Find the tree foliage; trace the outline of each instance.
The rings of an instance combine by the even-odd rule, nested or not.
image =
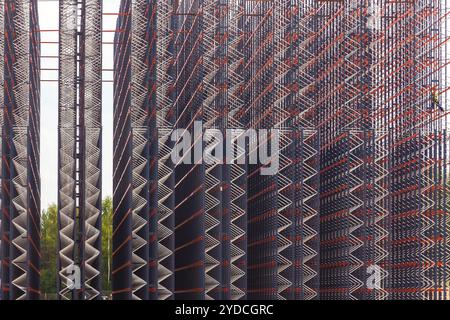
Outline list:
[[[57,296],[57,263],[58,233],[57,206],[53,204],[43,211],[41,217],[41,291],[43,299],[55,299]],[[102,207],[103,207],[102,220],[102,254],[101,273],[103,281],[102,285],[104,294],[109,296],[111,291],[111,270],[112,248],[112,199],[108,197],[103,200]]]
[[[103,279],[102,277],[103,284],[102,282],[103,291],[105,295],[110,295],[111,289],[111,282],[112,248],[112,234],[113,230],[112,225],[113,219],[112,201],[111,197],[108,197],[103,200],[102,207],[103,211],[102,218],[102,273]]]
[[[57,235],[58,231],[57,224],[57,206],[54,204],[42,212],[41,221],[41,290],[44,299],[53,299],[56,295],[57,267]]]

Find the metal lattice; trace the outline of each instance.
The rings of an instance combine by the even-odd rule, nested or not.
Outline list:
[[[143,295],[136,298],[227,299],[442,299],[448,296],[448,266],[443,260],[448,251],[447,190],[446,182],[447,136],[445,129],[447,88],[443,80],[442,2],[437,0],[405,1],[383,0],[346,1],[337,0],[123,1],[121,10],[127,15],[119,18],[116,51],[118,62],[116,88],[116,198],[121,214],[116,223],[118,283],[137,271],[124,267],[124,256],[149,246],[150,273],[139,276],[138,286],[153,288],[157,286],[158,295]],[[262,165],[212,164],[208,162],[189,164],[170,162],[170,151],[178,141],[171,141],[173,130],[180,129],[195,134],[194,121],[199,121],[203,128],[223,132],[227,129],[271,129],[280,132],[279,171],[273,176],[261,176]],[[141,203],[157,203],[158,235],[134,250],[125,247],[130,228],[121,232],[127,212],[132,209],[127,187],[129,182],[140,192],[146,181],[151,184],[149,199]],[[138,151],[140,184],[135,185],[129,172],[122,176],[133,149]],[[128,123],[128,111],[153,119],[156,125]],[[210,130],[204,142],[191,142],[192,147],[214,148],[218,144]],[[255,152],[255,145],[249,142],[246,149],[239,149],[233,159],[248,157]],[[115,298],[130,298],[126,290],[135,290],[131,283],[122,283]],[[129,133],[142,129],[140,143],[130,142]],[[150,232],[153,216],[137,225]],[[151,150],[157,143],[159,150],[141,158],[145,145]],[[148,178],[140,171],[149,160],[152,164]],[[157,171],[157,192],[150,176],[153,169]],[[155,241],[159,252],[158,260],[151,258]],[[370,271],[378,273],[377,283],[371,283]]]
[[[37,30],[37,1],[22,0],[16,1],[1,1],[1,51],[3,56],[1,66],[2,77],[1,95],[2,101],[1,129],[2,169],[1,230],[2,288],[2,299],[18,300],[39,298],[40,214],[39,141],[39,110],[40,106],[39,71],[40,45],[31,45],[39,42],[39,34]]]
[[[58,293],[60,299],[97,299],[100,295],[101,196],[101,106],[102,86],[101,47],[102,43],[101,28],[102,15],[101,0],[86,0],[81,2],[66,0],[59,3],[60,20],[59,61],[59,141],[58,206],[59,210],[58,221],[59,232]],[[81,284],[77,284],[72,276],[79,270]]]

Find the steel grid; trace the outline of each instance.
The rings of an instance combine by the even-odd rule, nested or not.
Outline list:
[[[148,139],[158,146],[159,152],[150,154],[145,159],[157,162],[158,191],[149,187],[151,201],[158,197],[158,295],[147,298],[236,299],[256,298],[273,299],[392,299],[402,298],[441,299],[448,296],[447,282],[448,266],[440,260],[448,250],[447,230],[446,162],[445,103],[446,86],[442,78],[442,10],[437,0],[407,2],[382,0],[352,1],[285,0],[257,1],[122,1],[122,9],[138,23],[149,27],[136,31],[126,16],[119,19],[117,39],[116,54],[120,59],[116,73],[120,79],[116,84],[116,123],[117,147],[128,143],[130,129],[125,116],[133,104],[126,100],[128,83],[144,83],[138,72],[127,74],[130,65],[152,76],[147,89],[149,114],[154,117],[159,135],[151,134]],[[168,156],[175,143],[169,139],[173,129],[184,129],[193,134],[195,120],[200,120],[204,129],[279,129],[281,133],[280,170],[275,176],[259,176],[261,165],[172,164]],[[124,215],[131,206],[124,201],[128,179],[116,180],[117,201]],[[139,33],[150,54],[144,58],[141,47],[130,47],[127,33]],[[368,287],[368,271],[379,266],[380,277],[377,291]],[[125,149],[123,155],[116,157],[117,175],[127,168],[126,160],[132,149]],[[143,7],[139,13],[124,9],[132,4]],[[218,141],[208,140],[203,147],[214,147]],[[243,157],[254,151],[250,149],[239,151]],[[125,262],[118,255],[116,268]],[[123,255],[131,249],[119,246]],[[120,269],[124,276],[129,274],[129,269]],[[144,285],[154,286],[154,278]],[[420,185],[420,195],[413,185]],[[194,149],[203,143],[193,142]],[[119,232],[116,237],[126,240]]]
[[[37,1],[20,0],[16,1],[1,1],[1,47],[4,58],[1,65],[2,79],[2,114],[1,118],[2,132],[2,166],[1,237],[3,241],[1,245],[2,272],[1,276],[2,288],[1,298],[7,300],[38,299],[40,294],[39,275],[40,237],[40,189],[39,166],[39,115],[40,101],[39,72],[40,66],[39,61],[40,51],[39,40],[37,12]]]
[[[60,20],[59,37],[59,82],[58,135],[59,139],[58,174],[58,232],[59,246],[58,269],[58,298],[63,299],[99,299],[101,290],[100,273],[101,217],[101,103],[102,89],[101,66],[102,57],[101,52],[101,20],[102,10],[100,0],[86,0],[79,2],[71,0],[59,1],[59,16]],[[82,282],[78,284],[73,282],[73,275],[78,266]]]

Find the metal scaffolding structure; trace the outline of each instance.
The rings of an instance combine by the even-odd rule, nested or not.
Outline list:
[[[250,0],[220,1],[214,0],[159,1],[142,0],[123,0],[119,16],[115,44],[114,266],[113,271],[113,297],[118,299],[449,299],[447,164],[447,71],[448,9],[441,0],[396,1],[392,0]],[[196,120],[202,124],[202,133],[209,129],[275,129],[280,134],[279,169],[275,175],[261,176],[262,165],[250,165],[171,162],[170,153],[176,143],[183,139],[180,129],[193,134],[192,149],[215,147],[218,141],[202,138],[195,129]],[[236,157],[248,157],[254,152],[251,141]]]
[[[40,91],[40,53],[37,8],[37,0],[1,0],[0,5],[0,51],[2,55],[0,66],[0,92],[1,110],[0,115],[1,135],[0,142],[1,162],[0,246],[1,272],[0,276],[1,286],[0,299],[9,300],[38,299],[40,294],[39,275],[40,247],[40,175],[39,171]]]
[[[245,295],[245,230],[246,226],[245,169],[241,165],[173,164],[169,155],[175,143],[170,139],[174,129],[179,128],[194,133],[194,120],[216,130],[226,129],[223,110],[227,106],[225,65],[210,64],[209,69],[201,69],[202,50],[209,50],[208,55],[218,55],[217,60],[225,56],[224,33],[219,27],[226,19],[217,15],[213,0],[205,6],[208,29],[203,34],[199,28],[202,7],[195,3],[190,6],[174,3],[173,6],[152,1],[123,1],[117,26],[116,49],[115,116],[114,225],[113,294],[115,298],[160,299],[187,298],[195,299],[241,297]],[[196,46],[202,35],[212,41],[210,49]],[[203,144],[201,137],[196,133],[192,147],[197,148]],[[207,86],[208,95],[202,94],[202,85]],[[216,142],[212,141],[207,147],[212,147]],[[232,22],[237,29],[237,19]],[[217,53],[216,46],[223,48]]]
[[[450,300],[449,135],[447,131],[450,57],[450,8],[445,0],[122,0],[116,24],[114,43],[113,229],[112,294],[114,299],[207,299],[222,300],[401,299]],[[59,0],[59,30],[39,30],[36,0],[0,0],[0,103],[0,181],[0,299],[38,299],[40,266],[40,81],[58,81],[58,298],[64,300],[101,299],[101,240],[102,82],[102,32],[102,0]],[[58,69],[58,79],[40,79],[41,32],[58,32]],[[217,136],[225,136],[228,143],[243,142],[230,155]],[[181,141],[189,152],[174,162],[173,151]],[[261,163],[261,150],[269,149],[278,143],[277,153],[266,154],[268,163]],[[262,173],[276,163],[277,171],[267,175]],[[204,155],[204,150],[214,150],[215,155]]]
[[[59,120],[58,133],[59,137],[58,180],[58,237],[59,241],[58,270],[58,295],[60,299],[99,299],[101,291],[100,263],[101,259],[101,118],[102,94],[102,0],[60,0],[59,5],[59,85]],[[76,283],[78,274],[80,283]]]
[[[326,1],[314,3],[317,20],[315,58],[317,69],[314,83],[318,102],[315,111],[321,136],[321,182],[320,267],[321,299],[446,299],[448,295],[448,264],[444,262],[448,253],[448,231],[447,176],[447,134],[444,129],[447,112],[440,96],[446,89],[440,78],[442,66],[441,47],[445,42],[440,33],[442,20],[441,1],[386,1],[350,2]],[[379,277],[376,290],[368,285],[368,275],[376,269]]]
[[[117,28],[122,31],[116,36],[116,47],[120,46],[121,50],[117,50],[114,59],[118,75],[114,77],[116,89],[115,95],[114,136],[114,204],[113,275],[115,279],[113,289],[118,297],[125,299],[146,299],[157,294],[156,288],[157,262],[156,239],[157,221],[156,200],[157,181],[155,177],[157,165],[156,155],[157,139],[155,128],[155,114],[150,112],[149,104],[151,100],[149,92],[153,86],[154,72],[149,54],[153,50],[151,38],[146,38],[147,31],[154,22],[148,6],[130,1],[123,1],[121,7]],[[136,12],[132,19],[131,12]]]

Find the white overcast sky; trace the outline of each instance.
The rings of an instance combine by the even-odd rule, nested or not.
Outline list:
[[[41,167],[42,209],[46,208],[49,204],[57,202],[57,160],[58,150],[57,117],[58,95],[58,87],[56,82],[43,82],[41,86]],[[104,83],[103,90],[103,197],[112,195],[112,164],[113,158],[112,154],[113,108],[113,96],[112,83]],[[45,1],[39,1],[39,17],[41,30],[58,30],[58,1]],[[113,45],[106,44],[103,48],[103,69],[113,69]],[[114,13],[119,11],[120,0],[103,0],[103,12]],[[58,52],[58,44],[42,44],[41,49],[43,56],[56,56]],[[115,30],[116,16],[103,16],[103,30]],[[42,32],[41,37],[43,42],[48,41],[58,41],[58,32]],[[42,61],[42,68],[48,68],[53,69],[58,67],[57,59],[46,58]],[[42,71],[41,79],[57,79],[57,71]],[[112,43],[114,34],[106,31],[103,35],[103,41]],[[112,72],[103,72],[104,79],[112,79]]]

